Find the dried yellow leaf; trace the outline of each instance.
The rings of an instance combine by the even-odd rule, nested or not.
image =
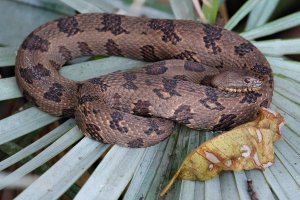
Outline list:
[[[213,178],[222,170],[236,170],[263,169],[270,166],[274,163],[274,142],[281,138],[280,128],[284,125],[284,119],[280,114],[264,108],[261,108],[258,117],[254,121],[243,124],[208,141],[202,144],[188,155],[169,183],[161,193],[161,196],[165,194],[171,186],[177,177],[189,180],[207,180]]]

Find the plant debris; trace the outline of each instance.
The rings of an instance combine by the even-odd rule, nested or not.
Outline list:
[[[274,147],[273,143],[281,138],[280,130],[284,123],[284,119],[280,114],[264,108],[260,108],[258,117],[253,121],[243,124],[208,141],[202,144],[188,155],[183,162],[176,173],[165,188],[160,195],[163,196],[169,189],[177,177],[188,180],[207,180],[212,178],[219,174],[222,170],[241,170],[260,169],[262,170],[270,166],[274,163]]]

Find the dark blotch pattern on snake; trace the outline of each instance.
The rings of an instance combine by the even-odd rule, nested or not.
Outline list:
[[[34,30],[24,41],[18,51],[15,70],[17,82],[25,97],[36,106],[52,115],[74,117],[81,131],[86,135],[98,141],[136,148],[150,146],[163,140],[171,134],[174,126],[173,120],[195,129],[218,130],[226,130],[250,120],[254,119],[260,106],[267,107],[271,102],[273,87],[273,79],[270,65],[260,51],[248,41],[231,31],[215,26],[200,23],[195,21],[179,20],[150,19],[108,14],[95,14],[91,13],[62,18],[48,23]],[[60,76],[58,71],[66,62],[77,57],[90,55],[121,56],[155,62],[144,67],[127,72],[118,72],[78,82]],[[245,81],[244,74],[253,77],[263,84],[253,92],[242,87],[246,92],[237,92],[225,85],[217,86],[210,82],[214,77],[221,77],[229,71],[241,72],[241,82]],[[223,82],[230,83],[234,86],[237,80],[227,80]]]

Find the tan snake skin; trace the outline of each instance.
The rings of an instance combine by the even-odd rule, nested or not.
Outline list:
[[[36,29],[25,39],[18,52],[15,71],[18,84],[26,98],[44,111],[57,116],[74,116],[81,131],[86,135],[104,143],[110,143],[130,147],[145,147],[158,143],[171,134],[175,121],[195,129],[220,130],[226,130],[254,118],[260,106],[266,107],[270,104],[273,88],[273,79],[270,67],[264,56],[252,44],[235,33],[218,27],[193,21],[152,19],[131,17],[109,14],[81,14],[76,16],[67,17],[52,21]],[[148,61],[160,61],[135,71],[119,72],[80,82],[69,80],[59,75],[58,71],[60,67],[68,61],[77,57],[88,55],[108,55],[121,56]],[[224,91],[211,86],[211,79],[220,73],[227,74],[213,81],[219,88],[226,89],[226,84],[232,82],[226,71],[234,71],[242,77],[239,82],[234,80],[228,91]],[[249,76],[263,84],[256,91],[233,92],[233,90],[240,91],[238,84],[244,81],[246,86],[249,82]]]

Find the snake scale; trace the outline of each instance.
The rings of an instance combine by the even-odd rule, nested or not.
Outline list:
[[[248,41],[231,31],[226,30],[220,27],[201,23],[196,21],[141,18],[110,14],[99,14],[92,13],[66,17],[49,22],[34,30],[24,41],[18,51],[15,72],[18,85],[27,99],[42,110],[56,116],[74,117],[81,131],[86,135],[98,141],[129,147],[145,147],[158,143],[170,135],[174,126],[174,121],[194,129],[219,130],[226,130],[255,118],[259,107],[268,107],[271,100],[273,88],[273,80],[271,68],[262,53]],[[58,71],[66,62],[77,57],[90,55],[121,56],[153,62],[139,69],[125,72],[117,72],[84,81],[73,81],[59,75]]]

